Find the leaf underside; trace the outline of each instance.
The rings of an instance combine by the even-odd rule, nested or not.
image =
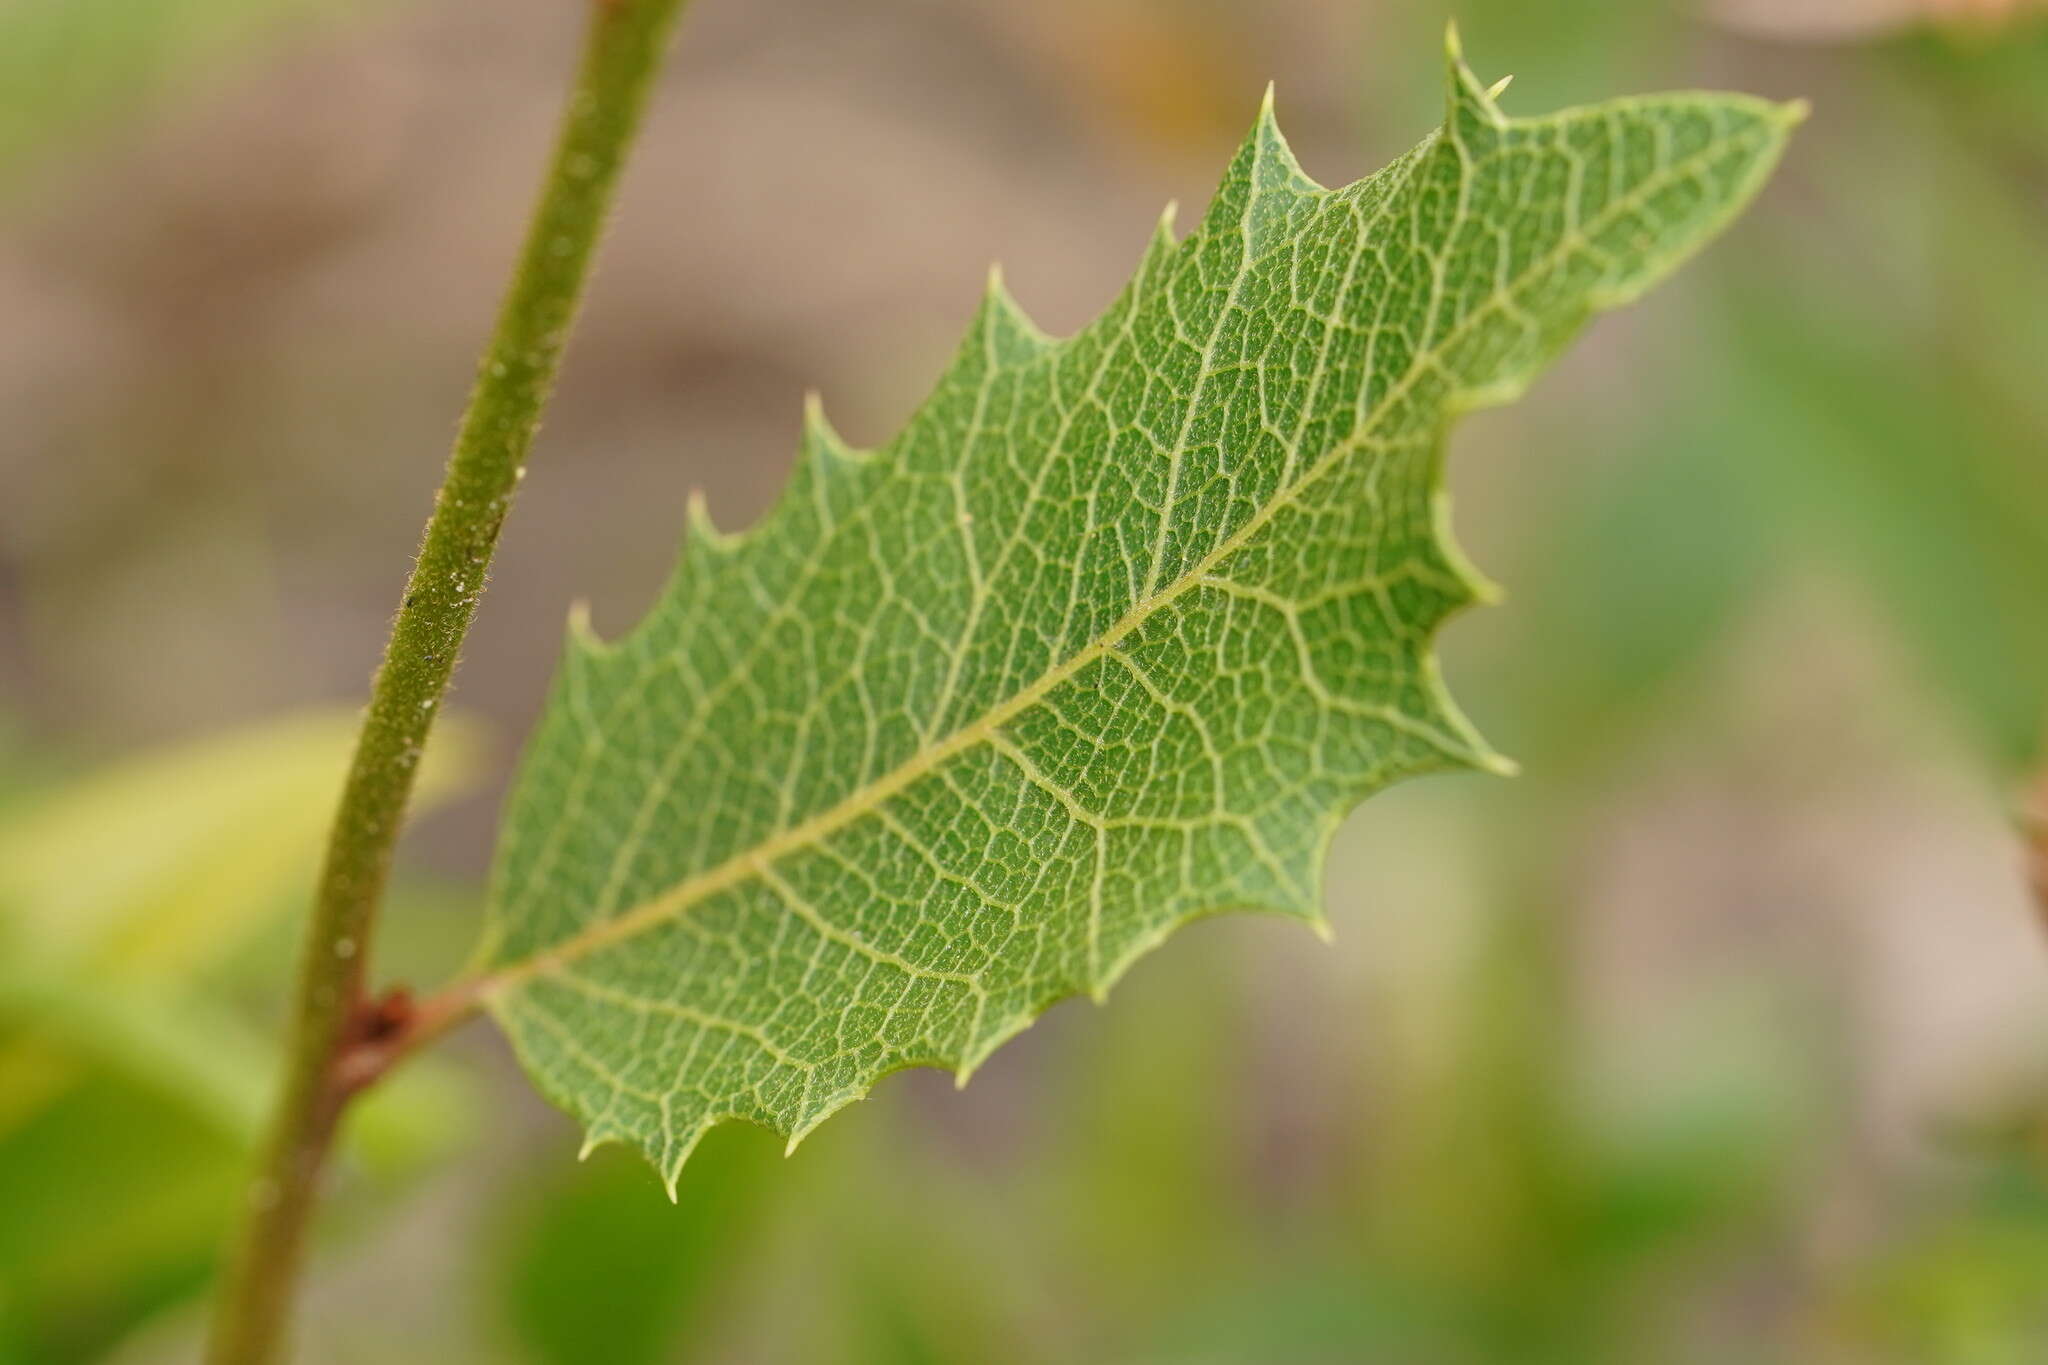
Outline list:
[[[1195,916],[1248,909],[1320,923],[1320,862],[1334,827],[1357,801],[1400,777],[1435,769],[1498,766],[1439,684],[1431,640],[1444,619],[1484,593],[1448,538],[1439,463],[1455,415],[1515,396],[1593,312],[1633,298],[1719,230],[1767,176],[1799,111],[1744,97],[1689,94],[1627,100],[1532,120],[1507,119],[1453,50],[1447,124],[1383,172],[1333,192],[1301,173],[1265,107],[1196,230],[1176,243],[1164,218],[1129,286],[1101,318],[1066,341],[1041,335],[994,279],[963,347],[900,436],[874,452],[845,447],[811,405],[799,464],[780,503],[745,534],[719,533],[694,502],[681,564],[651,613],[621,641],[602,644],[579,622],[506,816],[479,963],[488,1005],[541,1090],[585,1122],[589,1143],[631,1141],[673,1182],[692,1145],[715,1122],[742,1118],[797,1139],[888,1073],[915,1065],[970,1070],[1059,998],[1105,991],[1134,960]]]

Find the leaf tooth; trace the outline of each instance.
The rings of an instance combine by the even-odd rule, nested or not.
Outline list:
[[[1433,649],[1424,653],[1421,661],[1422,709],[1409,718],[1436,737],[1438,753],[1449,766],[1465,767],[1503,777],[1513,777],[1519,774],[1519,765],[1493,748],[1456,702],[1442,676],[1440,662]]]
[[[1163,207],[1156,223],[1153,236],[1148,243],[1148,252],[1153,250],[1172,251],[1177,245],[1175,226],[1180,204],[1177,199],[1169,199]]]
[[[1483,84],[1464,60],[1462,42],[1454,20],[1446,28],[1445,52],[1448,74],[1447,129],[1460,136],[1469,136],[1480,131],[1504,128],[1508,121],[1494,99],[1507,85],[1506,79],[1491,88]]]
[[[718,528],[712,519],[705,494],[701,488],[692,488],[686,500],[686,533],[684,543],[685,555],[709,562],[725,559],[737,550],[743,538],[742,534],[728,533]]]
[[[1175,234],[1175,223],[1179,208],[1178,200],[1169,200],[1163,207],[1133,273],[1132,283],[1126,289],[1133,293],[1142,293],[1150,288],[1165,265],[1178,251],[1179,242]]]
[[[963,1089],[986,1061],[1003,1046],[1031,1027],[1051,1002],[1047,1001],[1035,1007],[1017,1010],[997,1020],[985,1021],[979,1035],[970,1039],[963,1049],[955,1067],[955,1089]],[[1064,998],[1071,991],[1059,994],[1052,999]]]
[[[594,1123],[587,1131],[577,1154],[578,1162],[586,1161],[599,1149],[609,1144],[622,1143],[625,1139],[625,1135],[616,1129],[601,1123]]]
[[[846,1107],[865,1098],[872,1088],[872,1080],[866,1084],[849,1087],[822,1099],[799,1117],[788,1132],[784,1156],[793,1156],[803,1142],[817,1127]]]
[[[571,603],[567,614],[566,633],[571,656],[589,659],[600,657],[614,647],[597,634],[591,619],[591,607],[588,599],[578,598]]]
[[[1252,125],[1237,149],[1203,217],[1199,232],[1205,236],[1240,240],[1247,252],[1255,253],[1286,234],[1302,199],[1328,193],[1303,171],[1275,120],[1273,88],[1268,86]]]
[[[801,445],[804,456],[814,466],[829,467],[838,463],[861,464],[872,458],[874,452],[852,446],[845,441],[832,425],[823,408],[821,395],[813,388],[805,393]]]
[[[1268,81],[1249,141],[1256,151],[1254,164],[1258,175],[1253,188],[1261,194],[1277,190],[1324,192],[1324,187],[1304,171],[1278,124],[1275,112],[1275,85]]]
[[[992,262],[989,267],[981,303],[972,331],[999,362],[1018,363],[1028,361],[1058,342],[1038,327],[1007,288],[1000,262]]]
[[[658,1172],[671,1203],[677,1203],[680,1175],[695,1148],[709,1129],[733,1117],[732,1115],[720,1115],[700,1119],[679,1136],[671,1135],[665,1144]]]
[[[1434,548],[1443,568],[1448,571],[1465,594],[1465,600],[1457,605],[1496,605],[1505,597],[1504,589],[1471,560],[1455,533],[1452,512],[1452,499],[1448,490],[1440,480],[1430,493],[1430,507],[1434,537]]]
[[[1463,591],[1463,601],[1453,601],[1441,614],[1424,626],[1430,646],[1422,651],[1420,662],[1424,708],[1413,719],[1445,741],[1440,747],[1447,760],[1506,778],[1518,774],[1518,765],[1490,745],[1457,704],[1444,679],[1433,643],[1446,622],[1467,606],[1495,604],[1504,594],[1502,588],[1480,570],[1464,551],[1454,532],[1449,490],[1443,485],[1440,468],[1429,496],[1432,528],[1427,557]],[[1445,436],[1439,432],[1437,448],[1440,460]]]

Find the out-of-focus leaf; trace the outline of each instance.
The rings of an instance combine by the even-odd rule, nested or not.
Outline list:
[[[188,1295],[205,1279],[279,1072],[275,1036],[226,1006],[217,969],[278,914],[304,904],[353,737],[355,718],[335,712],[288,717],[137,758],[45,790],[23,790],[0,813],[0,1212],[0,1340],[11,1330],[38,1363],[83,1359],[151,1313]],[[349,1122],[342,1167],[388,1175],[406,1171],[464,1134],[471,1096],[455,1069],[428,1058],[365,1098]],[[423,804],[446,800],[477,771],[482,742],[474,725],[453,716],[422,771]]]
[[[2048,259],[2041,246],[2038,170],[2048,165],[2048,142],[2030,108],[2047,109],[2039,63],[2048,53],[2048,26],[2023,40],[1960,46],[1923,40],[1894,53],[1864,96],[1871,115],[1849,124],[1822,122],[1770,254],[1730,252],[1715,331],[1698,350],[1697,390],[1713,400],[1703,427],[1781,551],[1831,571],[1894,628],[1927,682],[1994,766],[2013,776],[2037,759],[2048,709],[2048,458],[2048,389],[2039,382],[2042,317],[2048,314]]]
[[[1618,452],[1557,496],[1565,511],[1550,525],[1528,529],[1516,582],[1519,613],[1501,650],[1541,657],[1540,667],[1478,669],[1471,689],[1480,714],[1500,715],[1520,757],[1552,774],[1591,765],[1631,746],[1670,695],[1692,677],[1770,580],[1767,573],[1779,557],[1777,542],[1751,505],[1751,483],[1729,470],[1710,409],[1723,396],[1695,370],[1686,379],[1701,391],[1670,395],[1647,430],[1613,435]]]
[[[275,1059],[275,1048],[210,1002],[190,999],[174,1002],[132,986],[82,988],[66,976],[33,977],[26,971],[0,972],[0,1016],[13,1045],[0,1044],[0,1133],[5,1133],[19,1116],[68,1082],[80,1064],[99,1066],[130,1077],[240,1143],[256,1131]]]
[[[0,1059],[0,1273],[0,1337],[9,1326],[35,1344],[27,1358],[44,1364],[88,1356],[149,1314],[194,1292],[206,1279],[280,1070],[274,1039],[210,1004],[152,998],[132,985],[82,990],[63,978],[34,984],[15,978],[0,986]],[[460,1068],[428,1057],[368,1095],[350,1116],[340,1165],[386,1178],[412,1171],[468,1136],[475,1097]]]
[[[1374,1262],[1322,1262],[1278,1267],[1256,1278],[1219,1285],[1214,1293],[1187,1297],[1154,1330],[1154,1349],[1134,1359],[1164,1365],[1346,1365],[1353,1361],[1430,1365],[1495,1365],[1511,1358],[1521,1365],[1548,1358],[1531,1351],[1526,1339],[1512,1357],[1500,1354],[1493,1345],[1512,1336],[1493,1308]]]
[[[82,985],[70,977],[0,972],[0,1135],[4,1135],[88,1072],[117,1076],[179,1109],[236,1150],[253,1147],[269,1108],[270,1089],[281,1072],[276,1041],[215,1001],[123,984]],[[470,1094],[456,1069],[428,1057],[363,1099],[353,1110],[348,1130],[350,1155],[380,1170],[401,1170],[455,1140],[465,1126]]]
[[[293,715],[136,757],[0,811],[0,941],[17,957],[113,980],[177,980],[230,954],[268,917],[308,889],[359,720],[352,712],[331,711]],[[417,804],[424,810],[461,791],[481,767],[482,742],[479,730],[458,715],[444,718],[422,763]]]
[[[1968,1174],[1968,1197],[1917,1217],[1843,1285],[1831,1312],[1837,1336],[1867,1351],[1856,1359],[1962,1365],[2030,1365],[2040,1357],[2048,1306],[2048,1188],[2021,1162],[1997,1161]]]
[[[232,1134],[247,1134],[261,1102],[256,1089],[271,1075],[270,1046],[195,992],[198,973],[228,956],[271,917],[303,898],[310,884],[357,722],[344,712],[291,716],[143,756],[0,810],[0,950],[9,955],[0,995],[8,1026],[0,1036],[0,1132],[61,1091],[78,1065],[112,1067],[156,1088]],[[444,720],[421,773],[420,805],[429,806],[459,791],[479,766],[482,739],[474,726],[455,715]]]
[[[218,1241],[218,1230],[244,1174],[244,1153],[183,1105],[111,1073],[83,1072],[50,1104],[0,1138],[0,1284],[8,1301],[0,1309],[26,1344],[27,1358],[48,1365],[89,1358],[144,1316],[195,1291],[207,1272]]]
[[[567,1177],[553,1178],[509,1237],[509,1254],[502,1269],[501,1298],[518,1339],[535,1365],[645,1365],[703,1359],[701,1319],[721,1278],[744,1252],[776,1154],[776,1145],[758,1131],[733,1127],[708,1141],[676,1188],[674,1206],[658,1197],[658,1184],[645,1166],[616,1151],[599,1151]]]
[[[1698,1248],[1770,1220],[1782,1197],[1807,1170],[1822,1125],[1817,1083],[1833,1056],[1825,1031],[1796,1007],[1783,983],[1744,980],[1716,989],[1613,1050],[1635,1054],[1617,1098],[1585,1123],[1587,1213],[1582,1226],[1590,1261],[1602,1272],[1625,1274],[1666,1254],[1696,1254]]]
[[[2048,583],[2048,463],[2039,458],[2047,433],[2031,433],[1969,399],[1969,388],[1929,371],[1937,357],[1880,338],[1850,339],[1813,316],[1793,316],[1775,302],[1753,293],[1730,297],[1722,446],[1753,482],[1755,514],[1774,519],[1786,544],[1844,567],[1874,608],[1886,614],[1987,752],[2009,772],[2021,772],[2037,758],[2048,688],[2048,611],[2043,610],[2043,586]]]

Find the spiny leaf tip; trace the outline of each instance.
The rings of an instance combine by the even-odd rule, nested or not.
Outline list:
[[[848,461],[859,462],[872,454],[849,445],[835,429],[824,410],[821,394],[815,389],[806,390],[804,399],[801,442],[804,455],[814,462]]]
[[[590,602],[586,599],[578,598],[571,602],[568,612],[566,626],[568,636],[573,647],[588,654],[600,654],[610,646],[597,633],[592,623]]]
[[[1263,171],[1256,189],[1273,188],[1290,184],[1300,187],[1319,190],[1324,188],[1304,171],[1278,122],[1275,110],[1275,85],[1268,82],[1248,140]]]
[[[704,491],[699,487],[690,489],[686,499],[686,545],[703,554],[717,556],[729,553],[736,545],[739,537],[721,530],[712,519]]]
[[[993,260],[989,265],[976,325],[971,334],[979,333],[996,347],[998,354],[1027,357],[1056,343],[1026,312],[1008,288],[1001,263]]]
[[[1506,78],[1489,87],[1483,84],[1465,60],[1462,43],[1455,21],[1449,21],[1446,31],[1445,53],[1448,76],[1448,101],[1449,117],[1454,121],[1461,109],[1468,109],[1484,122],[1498,126],[1506,123],[1506,118],[1495,101],[1498,94],[1505,90],[1512,77]]]

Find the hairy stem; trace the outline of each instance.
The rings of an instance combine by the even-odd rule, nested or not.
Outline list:
[[[282,1355],[290,1302],[322,1168],[346,1101],[387,1064],[467,1011],[413,1011],[400,994],[372,1003],[364,988],[371,938],[417,765],[484,584],[485,575],[552,383],[625,157],[682,0],[593,0],[585,54],[531,226],[470,400],[378,673],[331,834],[296,987],[282,1092],[221,1283],[208,1359],[215,1365],[266,1365]]]

